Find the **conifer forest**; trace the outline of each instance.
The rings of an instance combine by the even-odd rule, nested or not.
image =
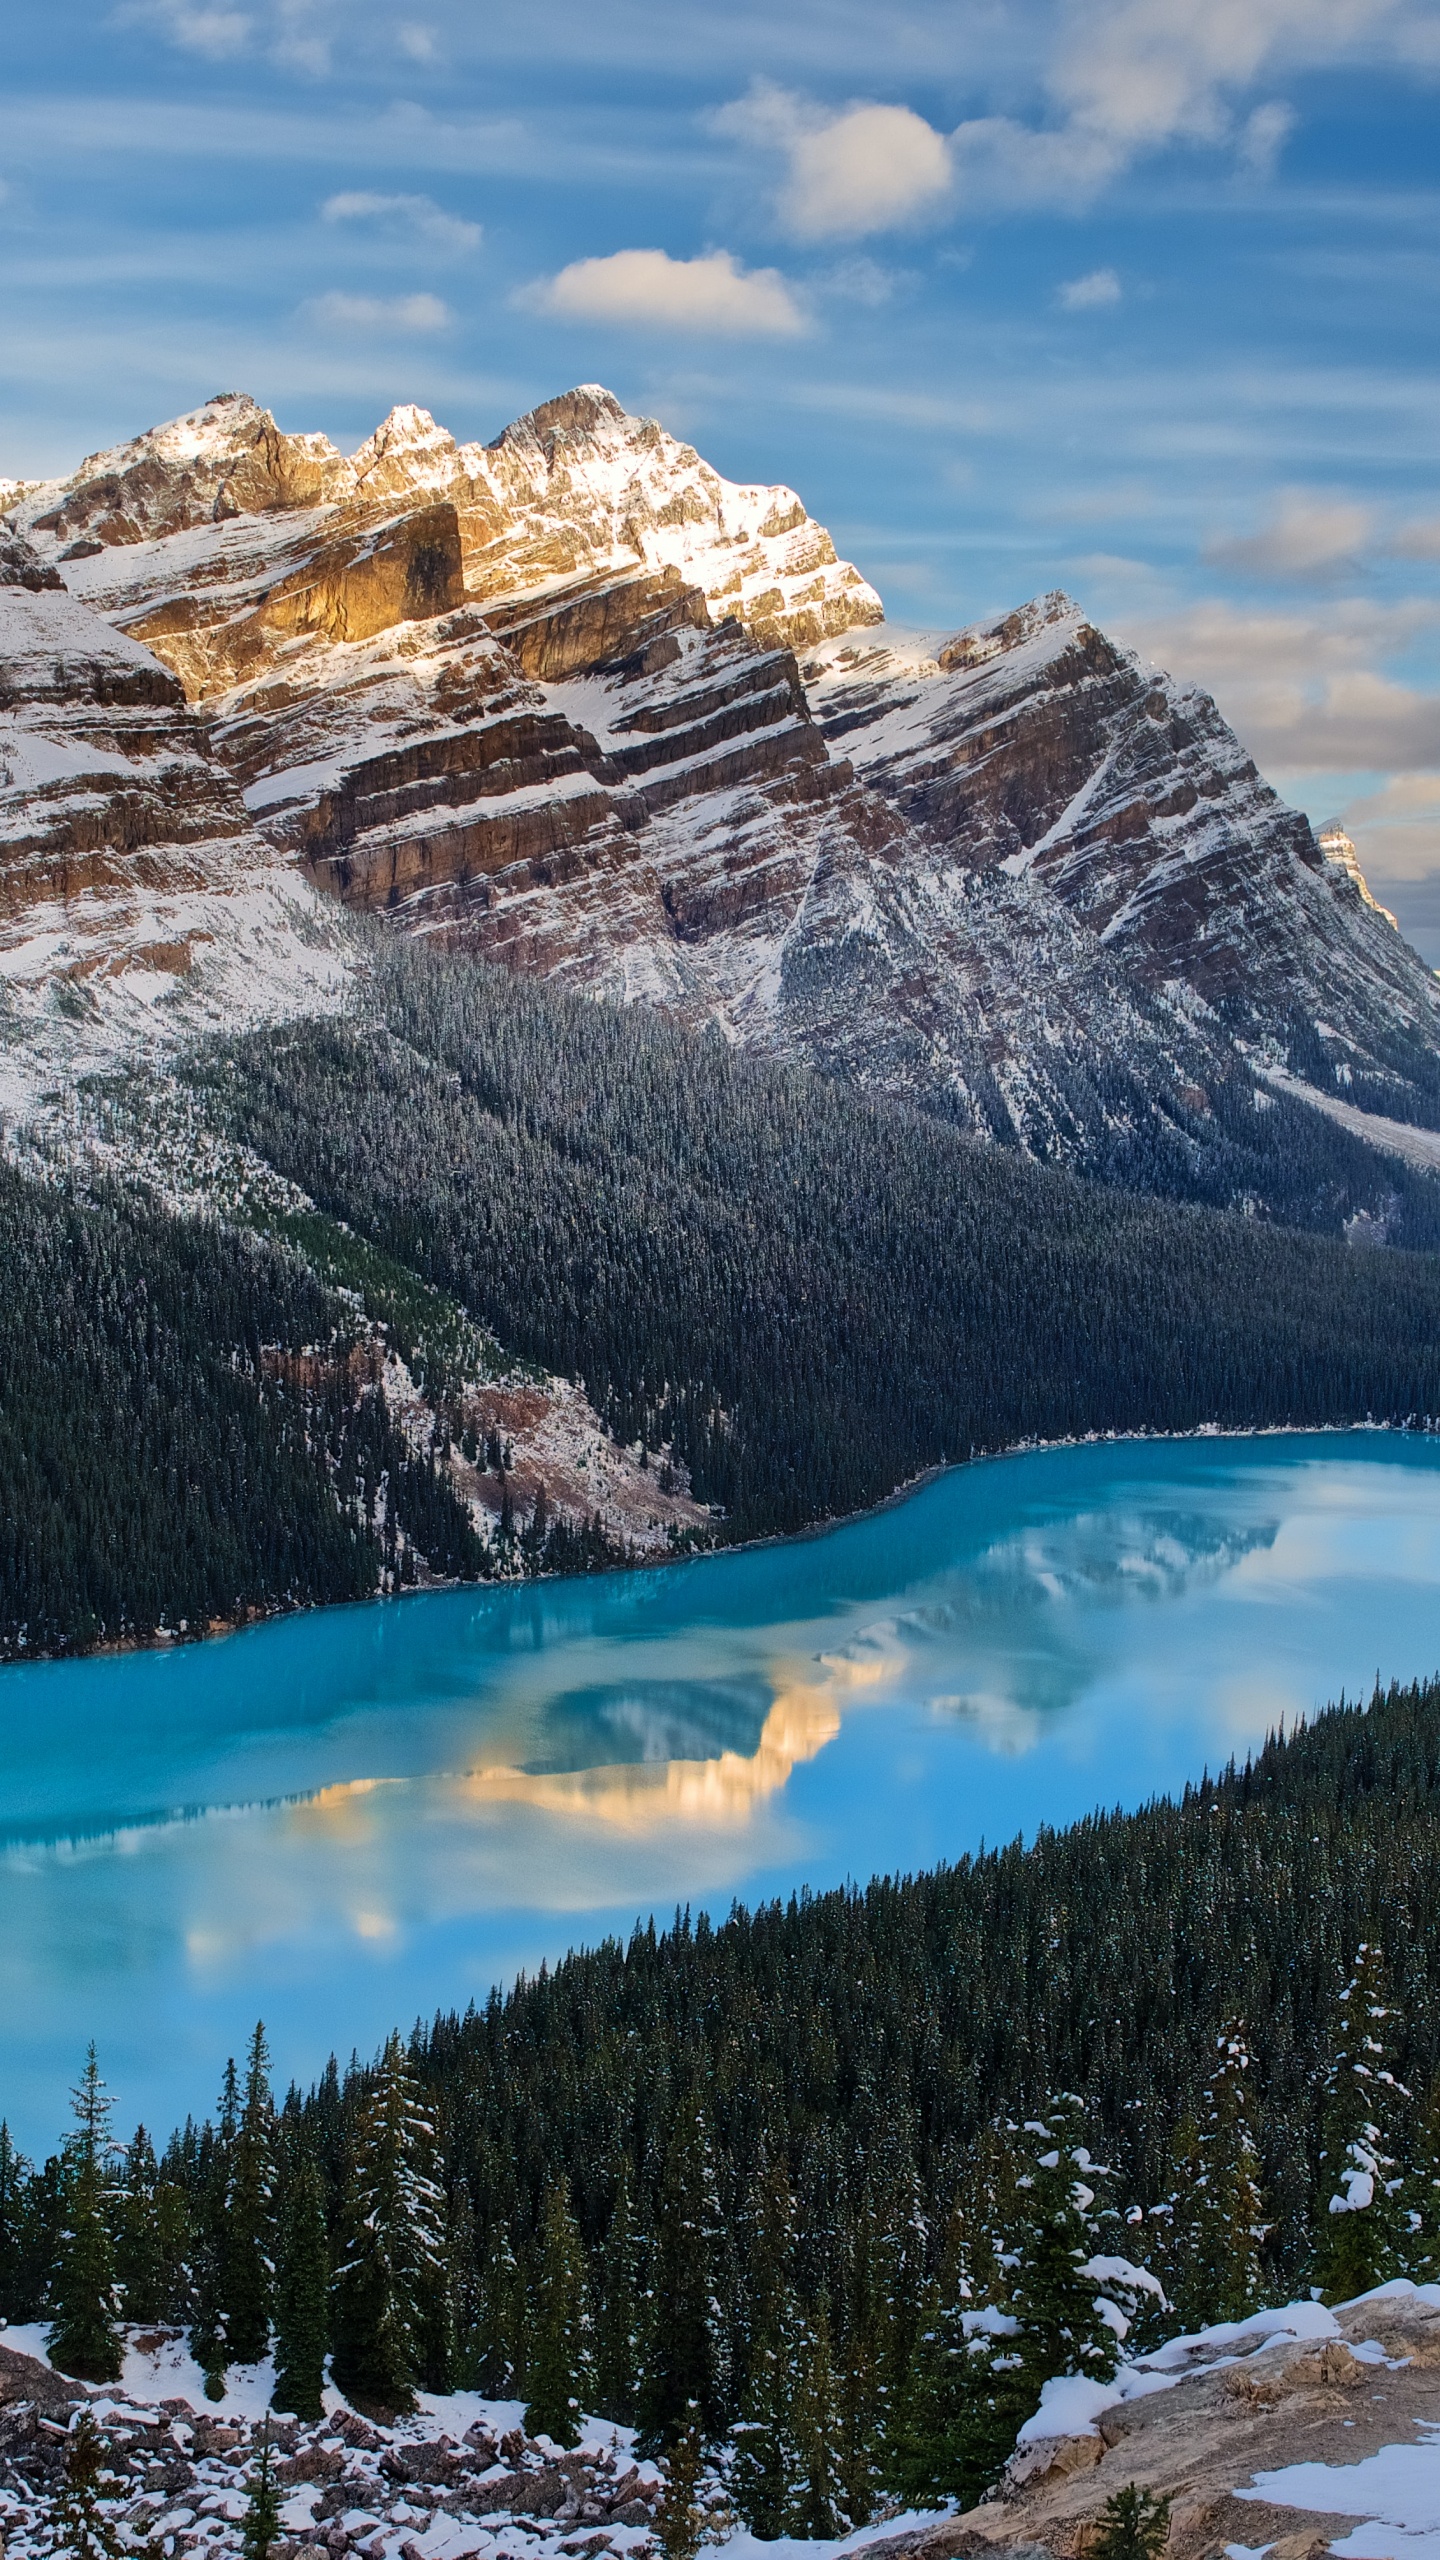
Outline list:
[[[274,2352],[276,2410],[317,2417],[325,2360],[356,2408],[394,2416],[421,2389],[472,2388],[525,2403],[525,2428],[565,2447],[583,2409],[631,2426],[683,2486],[701,2445],[724,2464],[734,2505],[758,2534],[824,2538],[870,2518],[880,2500],[971,2503],[995,2477],[1051,2374],[1110,2374],[1121,2349],[1313,2288],[1334,2302],[1396,2275],[1440,2276],[1440,1962],[1427,1922],[1440,1894],[1440,1682],[1338,1706],[1183,1794],[924,1873],[635,1936],[574,1955],[473,2011],[392,2035],[377,2058],[275,2098],[262,2026],[226,2074],[215,2112],[157,2142],[142,2128],[121,2148],[93,2048],[62,2153],[33,2167],[0,2130],[0,2319],[46,2321],[55,2364],[97,2382],[119,2373],[119,2321],[181,2323],[217,2397],[227,2370]]]

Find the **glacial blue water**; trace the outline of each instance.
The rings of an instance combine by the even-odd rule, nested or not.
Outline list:
[[[493,1982],[681,1903],[708,1908],[921,1865],[1182,1784],[1340,1692],[1440,1668],[1440,1445],[1359,1433],[1101,1445],[1014,1457],[953,1472],[898,1506],[824,1536],[636,1575],[431,1595],[311,1614],[191,1648],[0,1670],[0,2109],[27,2148],[53,2143],[85,2043],[93,2034],[123,2122],[159,2128],[211,2104],[222,2063],[263,2015],[283,2083],[438,2008],[483,2000]]]

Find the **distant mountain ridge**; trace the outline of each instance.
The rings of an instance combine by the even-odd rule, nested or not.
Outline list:
[[[1128,1185],[1274,1206],[1271,1073],[1390,1119],[1440,1127],[1440,988],[1344,859],[1270,791],[1206,694],[1138,663],[1058,593],[934,644],[913,645],[884,626],[881,601],[788,488],[739,487],[597,386],[582,386],[509,426],[491,445],[460,445],[422,409],[400,407],[348,458],[321,435],[286,436],[250,397],[227,394],[27,495],[13,508],[11,552],[47,579],[30,612],[53,615],[55,665],[71,663],[62,619],[88,607],[100,649],[138,643],[184,685],[193,752],[231,782],[213,837],[216,876],[237,859],[290,906],[270,962],[296,1010],[330,1001],[344,962],[299,959],[334,938],[332,900],[604,997],[659,1004],[685,1021],[930,1109],[984,1136]],[[56,958],[75,911],[38,918],[20,868],[7,874],[9,976],[49,1006],[57,970],[122,981],[146,946],[192,955],[175,973],[175,1017],[218,963],[224,929],[98,913],[87,950]],[[176,858],[145,873],[152,902],[202,895]],[[50,791],[94,802],[93,778],[76,768]]]

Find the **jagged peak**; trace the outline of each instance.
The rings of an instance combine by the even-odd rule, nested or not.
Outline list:
[[[606,387],[594,383],[580,385],[549,399],[506,426],[487,449],[495,451],[527,442],[550,447],[559,438],[593,437],[601,425],[613,428],[649,423],[634,419]]]
[[[937,664],[948,673],[978,665],[1027,643],[1048,629],[1089,627],[1088,619],[1079,605],[1065,590],[1056,589],[1034,598],[998,619],[965,627],[936,651]]]

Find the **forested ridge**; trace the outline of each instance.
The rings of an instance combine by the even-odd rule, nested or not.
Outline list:
[[[211,1048],[193,1068],[210,1109],[320,1205],[461,1301],[513,1350],[581,1380],[620,1439],[679,1451],[702,1499],[723,1507],[731,1536],[790,1528],[861,1508],[930,1465],[1025,1440],[1117,1430],[1427,1417],[1440,1411],[1440,1264],[1427,1254],[1364,1253],[1217,1212],[1121,1197],[968,1140],[931,1119],[748,1056],[650,1017],[569,998],[502,971],[412,946],[378,948],[369,1006],[361,1020],[311,1022]]]
[[[66,2151],[36,2172],[0,2133],[0,2318],[49,2318],[58,2362],[101,2379],[116,2368],[116,2316],[181,2323],[214,2380],[275,2344],[277,2407],[318,2415],[323,2364],[362,2407],[402,2408],[418,2385],[524,2395],[528,2427],[571,2442],[580,2406],[640,2427],[645,2445],[722,2447],[740,2509],[760,2532],[831,2533],[882,2498],[973,2497],[994,2474],[1049,2373],[1109,2373],[1123,2338],[1229,2317],[1312,2284],[1337,2301],[1393,2274],[1440,2276],[1440,1956],[1429,1923],[1440,1893],[1440,1681],[1337,1709],[1183,1795],[919,1874],[632,1935],[387,2044],[381,2057],[273,2105],[262,2029],[213,2118],[174,2134],[159,2159],[143,2131],[118,2153],[92,2055]]]
[[[394,1428],[382,1393],[353,1362],[355,1317],[292,1256],[208,1220],[180,1219],[130,1193],[31,1179],[0,1163],[0,1655],[38,1654],[228,1622],[271,1607],[368,1596],[387,1579],[404,1579],[414,1544],[454,1573],[479,1568],[479,1541],[430,1462],[414,1454]]]

